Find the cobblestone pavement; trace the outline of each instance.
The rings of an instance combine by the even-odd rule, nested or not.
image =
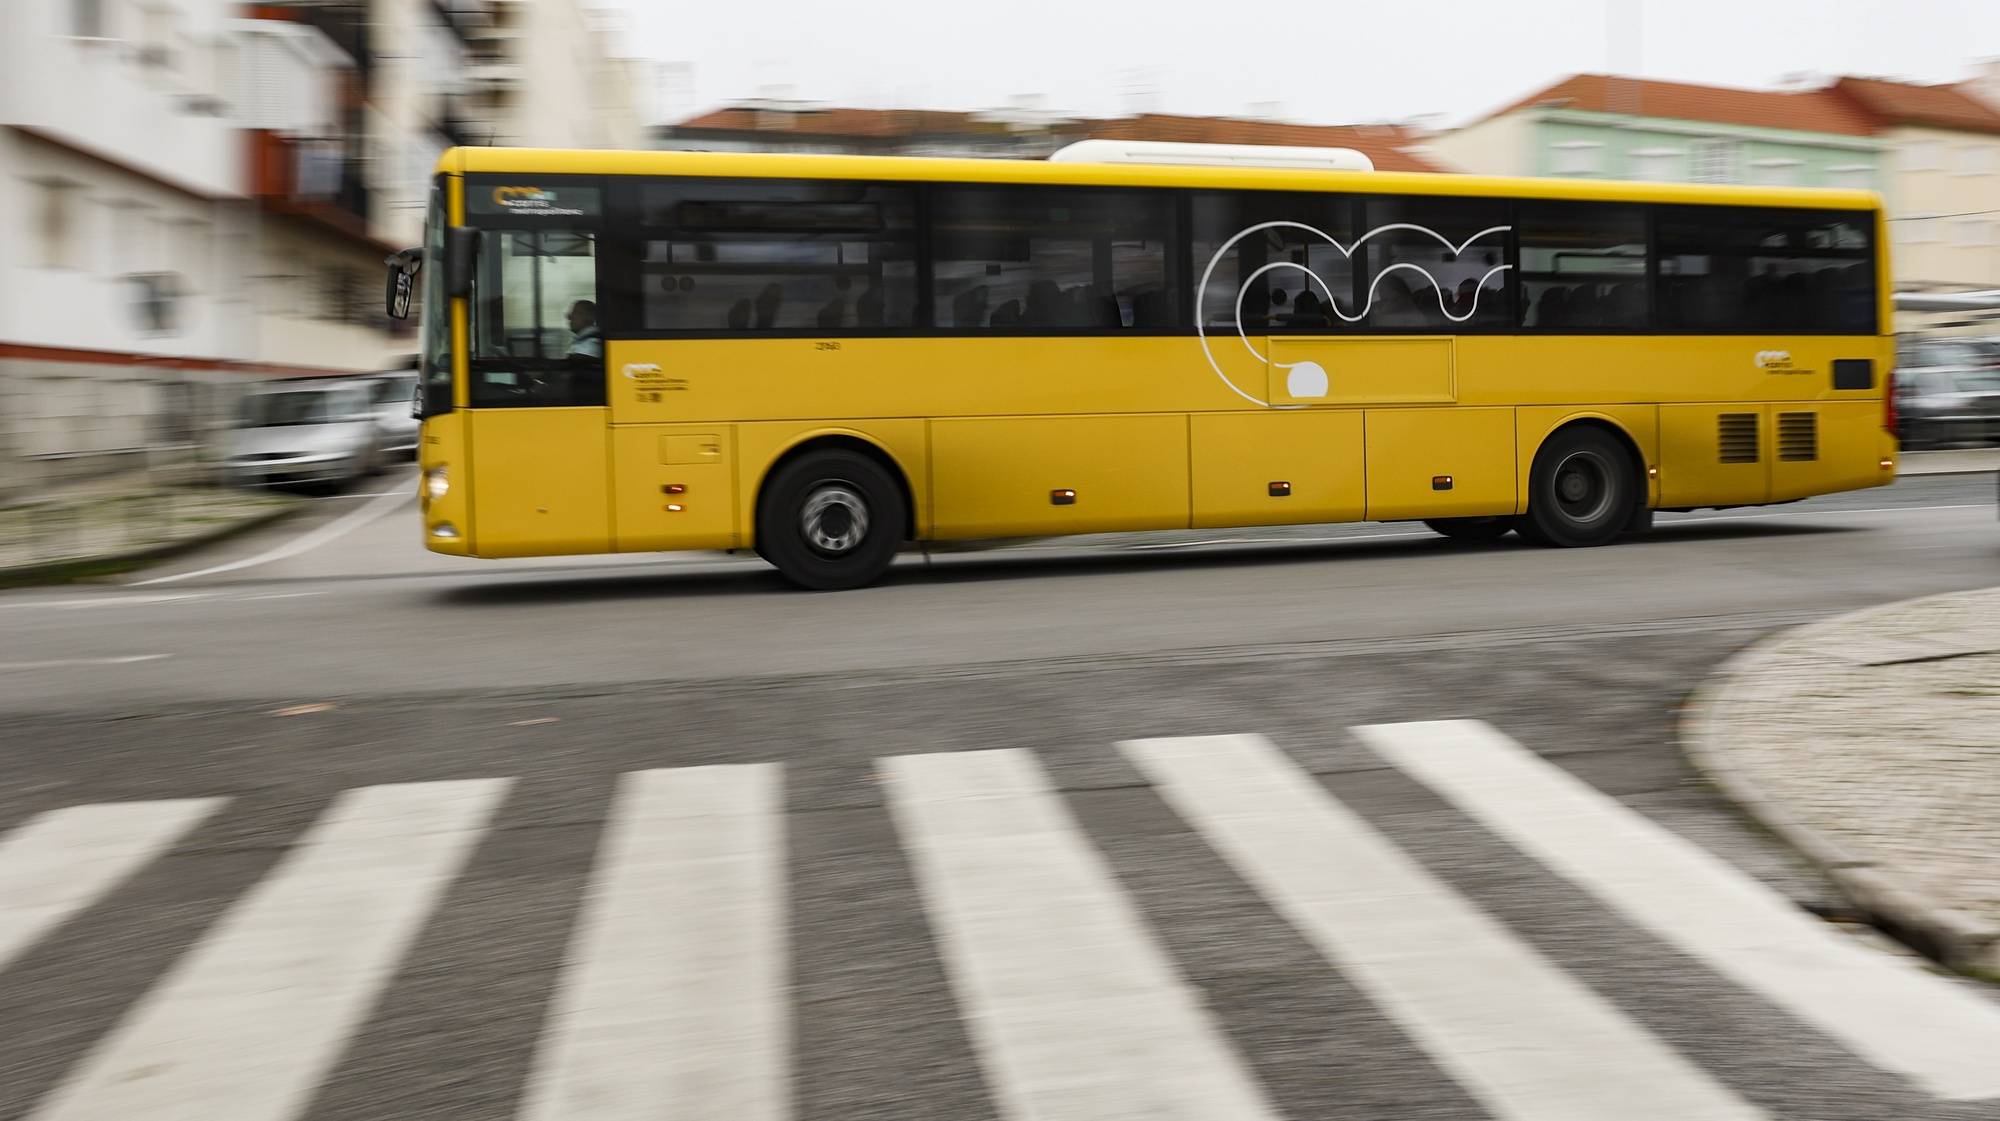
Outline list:
[[[1802,847],[1837,876],[1861,905],[1930,938],[1953,965],[2000,973],[2000,587],[1893,604],[1794,630],[1753,650],[1730,665],[1710,692],[1707,712],[1690,724],[1689,743],[1699,761],[1756,816]]]

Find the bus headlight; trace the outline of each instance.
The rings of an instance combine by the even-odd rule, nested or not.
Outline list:
[[[435,501],[443,498],[449,493],[450,487],[447,467],[439,466],[426,471],[423,478],[423,491],[428,500]]]

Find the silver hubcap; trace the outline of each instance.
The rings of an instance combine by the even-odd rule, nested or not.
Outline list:
[[[810,493],[802,507],[800,524],[807,542],[817,551],[831,555],[843,554],[857,547],[867,535],[869,519],[866,503],[859,493],[844,483],[827,483],[819,486]]]
[[[1596,521],[1608,513],[1615,496],[1612,467],[1593,451],[1579,451],[1567,456],[1557,467],[1554,474],[1555,498],[1564,515],[1575,522],[1587,523]]]

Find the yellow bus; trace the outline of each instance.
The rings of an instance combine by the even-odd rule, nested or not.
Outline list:
[[[1891,482],[1895,474],[1889,274],[1881,203],[1871,192],[1475,177],[1276,167],[467,148],[445,153],[431,198],[425,247],[391,259],[391,314],[422,293],[421,488],[424,542],[435,552],[484,557],[674,550],[755,550],[798,585],[841,589],[875,581],[908,542],[1351,521],[1420,520],[1451,537],[1594,546],[1649,526],[1653,511],[1764,504]]]

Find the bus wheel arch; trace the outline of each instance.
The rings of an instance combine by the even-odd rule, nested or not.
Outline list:
[[[844,449],[872,458],[889,474],[899,488],[905,513],[902,537],[904,541],[915,541],[917,508],[912,487],[907,473],[893,454],[880,444],[859,434],[843,432],[824,432],[803,437],[773,458],[757,481],[756,509],[761,509],[769,482],[789,463],[801,457],[821,450]]]
[[[908,479],[892,455],[865,439],[844,435],[827,435],[804,439],[777,457],[758,482],[753,540],[756,552],[796,585],[815,590],[854,588],[873,582],[885,572],[902,544],[913,536],[915,514]]]
[[[1647,528],[1652,513],[1645,459],[1634,438],[1618,424],[1604,417],[1585,416],[1564,421],[1544,436],[1536,450],[1529,476],[1527,508],[1517,524],[1519,535],[1533,543],[1574,547],[1606,544],[1625,532]]]

